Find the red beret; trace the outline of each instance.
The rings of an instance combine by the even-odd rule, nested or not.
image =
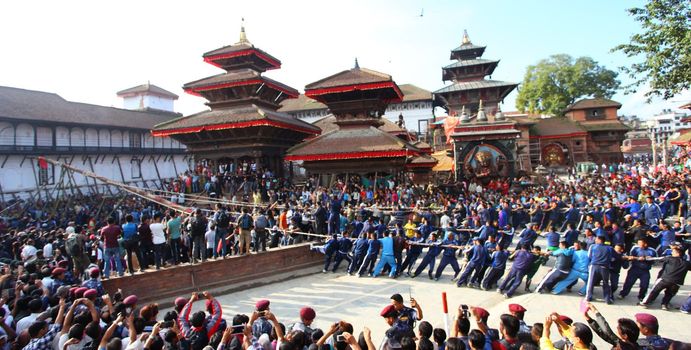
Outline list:
[[[75,291],[80,287],[71,287],[69,290],[69,294],[72,296],[76,295],[75,294]]]
[[[92,235],[89,236],[89,239],[93,241],[94,240],[96,240],[96,236],[92,234]]]
[[[179,307],[181,307],[187,304],[188,302],[188,300],[182,297],[179,297],[175,299],[174,304]]]
[[[74,293],[76,298],[80,298],[84,296],[83,295],[88,289],[89,288],[81,287],[79,288],[77,288]]]
[[[316,314],[315,310],[310,307],[303,307],[300,311],[300,318],[306,320],[314,320],[315,316],[316,318]]]
[[[567,324],[571,325],[573,322],[573,321],[570,317],[563,315],[559,315],[559,320]]]
[[[85,291],[83,295],[86,298],[90,298],[94,297],[94,298],[98,296],[98,292],[94,289],[90,289],[86,291]]]
[[[658,321],[656,317],[650,314],[646,313],[638,313],[634,315],[637,322],[643,325],[650,326],[654,326],[658,325]]]
[[[57,267],[52,270],[52,274],[53,276],[57,276],[66,272],[65,268]]]
[[[69,266],[69,262],[66,260],[60,260],[62,261],[58,262],[58,266],[63,268],[67,268]]]
[[[255,307],[257,311],[264,311],[269,308],[270,302],[269,300],[263,299],[256,302]]]
[[[482,319],[489,317],[490,313],[485,309],[480,307],[476,307],[474,308],[476,315]]]
[[[397,315],[397,312],[394,306],[390,304],[391,305],[388,305],[381,311],[380,316],[385,317],[393,317]]]
[[[99,268],[94,268],[90,270],[89,274],[91,278],[97,278],[99,276],[100,272]]]
[[[128,305],[133,305],[137,304],[138,299],[137,299],[136,295],[130,295],[123,300],[123,304]]]
[[[524,308],[524,307],[518,304],[509,304],[509,311],[519,313],[528,311]]]

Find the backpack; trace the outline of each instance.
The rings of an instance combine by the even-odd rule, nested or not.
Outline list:
[[[204,218],[195,217],[192,222],[191,225],[191,235],[195,237],[203,236],[206,230],[206,225],[205,220],[202,219]]]
[[[251,229],[252,227],[253,221],[251,217],[247,214],[246,213],[242,215],[240,219],[240,227],[243,229]]]
[[[218,220],[217,221],[218,227],[225,228],[229,227],[230,221],[229,217],[226,211],[221,211],[218,216]]]
[[[83,253],[83,247],[79,242],[76,235],[73,235],[73,236],[67,239],[65,243],[65,247],[67,252],[70,256],[81,256]]]

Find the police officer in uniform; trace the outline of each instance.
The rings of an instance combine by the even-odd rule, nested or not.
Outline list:
[[[391,303],[394,307],[398,313],[397,321],[408,325],[411,329],[415,329],[415,322],[422,319],[423,315],[422,311],[420,307],[417,303],[415,299],[411,297],[410,303],[412,307],[406,307],[403,303],[403,299],[401,295],[397,293],[391,296]]]

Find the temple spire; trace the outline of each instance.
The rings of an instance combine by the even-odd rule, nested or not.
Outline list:
[[[478,109],[478,112],[476,118],[477,121],[480,122],[484,122],[488,121],[488,119],[484,111],[483,102],[480,98]]]
[[[360,68],[357,57],[355,59],[354,67],[355,69],[359,69]]]
[[[248,40],[246,35],[244,23],[244,17],[242,18],[241,27],[239,41],[236,45],[242,44],[246,44],[251,45],[251,44]]]
[[[471,41],[467,32],[468,31],[464,29],[462,41],[462,45],[466,45],[471,44]]]

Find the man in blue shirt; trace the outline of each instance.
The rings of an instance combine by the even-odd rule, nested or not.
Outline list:
[[[580,233],[578,230],[574,229],[574,224],[569,223],[568,225],[567,223],[567,230],[565,234],[564,239],[567,243],[567,247],[571,247],[578,240]]]
[[[475,237],[472,241],[473,245],[464,251],[466,257],[470,256],[469,260],[466,266],[457,283],[457,287],[467,286],[468,281],[473,273],[477,276],[484,265],[488,256],[487,251],[483,244],[483,241],[479,237]]]
[[[423,246],[414,243],[422,243],[424,240],[421,232],[417,231],[414,237],[408,240],[409,248],[406,257],[401,266],[401,271],[407,270],[406,275],[410,276],[415,263],[421,254],[423,249]]]
[[[368,242],[366,232],[360,233],[359,238],[355,241],[352,261],[348,267],[347,271],[348,275],[352,275],[355,271],[359,269],[365,258],[367,254],[368,246]]]
[[[495,286],[495,285],[504,273],[509,254],[502,245],[497,245],[495,249],[496,249],[491,255],[490,259],[491,261],[490,265],[491,267],[489,271],[482,280],[482,290],[489,290]]]
[[[574,243],[573,264],[571,270],[565,279],[557,283],[552,293],[555,294],[559,294],[579,279],[580,279],[586,284],[588,279],[588,267],[590,263],[590,260],[588,256],[588,251],[581,249],[586,245],[580,242]],[[586,290],[586,286],[584,285],[579,292],[579,294],[585,294]]]
[[[454,271],[454,280],[460,272],[460,268],[457,261],[456,254],[456,250],[460,247],[457,241],[454,237],[453,233],[449,232],[446,239],[442,241],[442,245],[446,246],[443,251],[441,260],[439,266],[436,271],[435,276],[435,280],[438,280],[447,265],[451,265]]]
[[[637,246],[633,247],[625,259],[631,262],[631,266],[628,272],[623,286],[619,296],[620,299],[625,298],[630,292],[635,282],[639,280],[639,291],[638,296],[639,302],[643,300],[648,290],[650,279],[650,270],[654,262],[645,259],[659,256],[654,249],[648,247],[647,239],[642,238],[637,241]]]
[[[520,239],[518,243],[519,246],[524,246],[528,249],[531,249],[534,243],[538,236],[535,230],[538,225],[534,223],[529,223],[525,229],[519,234]]]
[[[569,246],[566,241],[560,241],[559,248],[555,251],[543,253],[557,258],[553,269],[546,274],[541,281],[536,289],[537,294],[545,291],[549,291],[560,281],[567,277],[571,269],[572,263],[572,256],[574,251]]]
[[[350,235],[348,231],[344,231],[342,237],[338,241],[338,249],[335,254],[334,263],[333,267],[332,272],[335,273],[343,260],[346,260],[348,263],[348,265],[352,264],[352,260],[349,255],[351,249],[353,245],[353,243],[350,238]]]
[[[360,277],[367,271],[368,275],[372,275],[373,271],[379,252],[381,246],[381,242],[377,238],[377,234],[372,230],[369,234],[369,238],[367,242],[367,252],[364,260],[362,264],[358,270],[358,277]]]
[[[125,219],[126,223],[122,225],[123,237],[123,245],[126,250],[127,254],[127,265],[130,275],[134,274],[134,267],[132,262],[132,258],[133,254],[136,255],[138,261],[143,261],[139,247],[139,238],[137,229],[137,225],[134,223],[134,219],[132,215],[128,214]]]
[[[587,283],[586,299],[588,302],[592,301],[594,285],[596,280],[602,281],[602,287],[605,300],[607,304],[612,304],[613,300],[610,282],[610,266],[613,253],[611,247],[604,244],[606,239],[601,235],[596,237],[596,243],[589,248],[588,252],[588,256],[590,260],[589,273],[589,277]]]
[[[518,287],[521,283],[535,257],[528,249],[528,246],[519,244],[517,247],[518,250],[513,254],[514,260],[511,269],[509,273],[500,286],[497,291],[504,294],[504,296],[508,298],[512,297]]]
[[[668,224],[664,223],[660,224],[661,231],[653,235],[653,237],[657,238],[661,241],[657,249],[656,249],[658,256],[661,256],[664,251],[667,250],[676,239],[676,235],[674,231],[670,228]]]
[[[640,210],[645,221],[648,225],[652,225],[657,224],[662,217],[662,210],[657,204],[653,202],[653,198],[649,195],[646,199],[646,203],[642,206]]]
[[[390,236],[388,231],[384,231],[384,238],[380,239],[379,240],[382,246],[382,254],[380,259],[372,275],[372,277],[376,278],[384,267],[386,264],[391,269],[389,277],[393,278],[396,276],[397,266],[394,256],[394,245],[393,238]]]
[[[430,279],[434,279],[432,273],[433,273],[435,264],[436,257],[441,253],[442,249],[440,246],[442,242],[437,240],[437,233],[431,233],[430,238],[426,242],[429,246],[427,252],[419,266],[417,268],[412,276],[413,278],[418,276],[426,267],[429,267],[428,274]]]

